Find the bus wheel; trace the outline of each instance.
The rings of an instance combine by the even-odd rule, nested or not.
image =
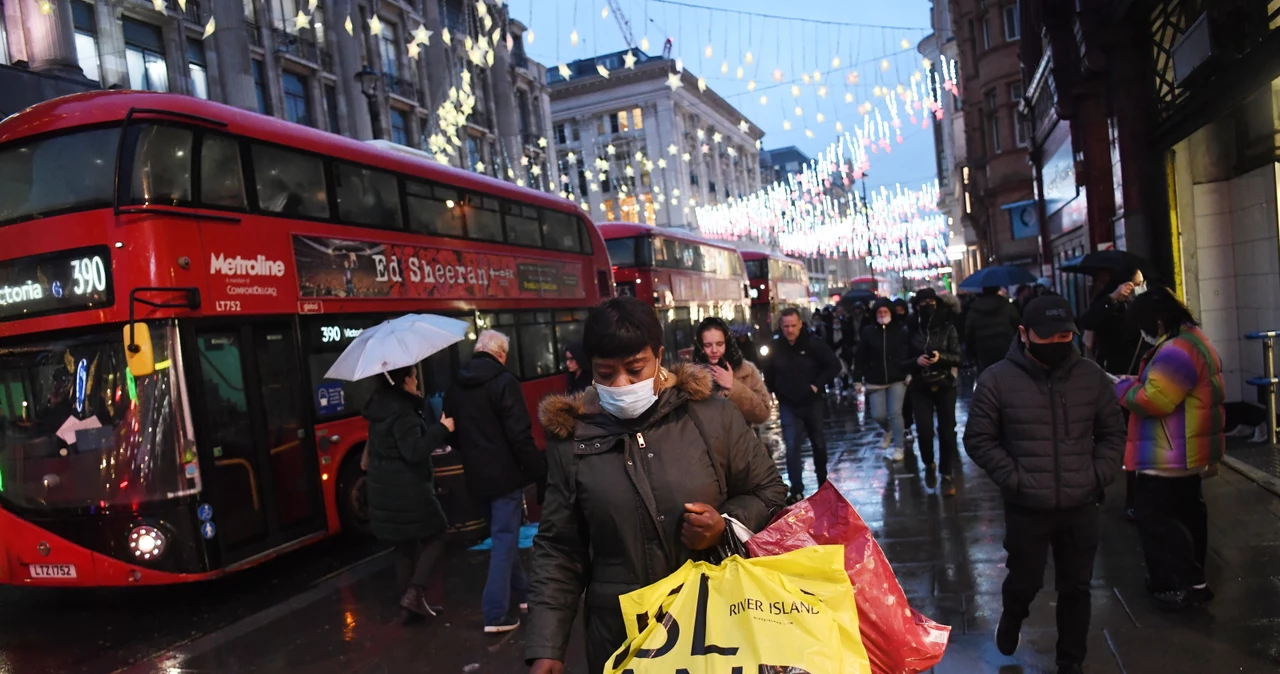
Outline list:
[[[336,498],[340,521],[345,534],[358,538],[372,538],[367,506],[367,485],[366,474],[360,467],[359,457],[364,452],[361,446],[350,451],[340,470],[337,485]]]

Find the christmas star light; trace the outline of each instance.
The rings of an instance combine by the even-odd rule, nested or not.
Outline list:
[[[413,33],[415,43],[428,46],[430,38],[435,32],[427,29],[424,24],[421,24]]]
[[[728,74],[729,68],[727,61],[723,61],[720,69],[720,73],[722,76]]]
[[[747,86],[748,92],[753,92],[757,86],[755,80],[749,80]]]
[[[475,171],[479,173],[484,173],[486,166],[482,161],[477,161],[475,164]]]
[[[536,177],[542,175],[542,170],[540,166],[536,164],[529,168],[531,174]]]
[[[704,92],[707,90],[707,86],[705,78],[699,77],[697,81],[697,85],[700,92]]]
[[[441,38],[443,42],[447,45],[451,46],[452,42],[452,37],[450,32],[447,27],[442,29],[441,34]]]
[[[570,151],[566,156],[567,161],[571,164],[573,164],[576,162],[577,156],[574,152]]]
[[[637,59],[633,52],[628,51],[623,54],[624,66],[627,69],[634,69],[635,64],[637,61]]]
[[[747,65],[752,65],[754,62],[754,57],[752,51],[747,51],[744,56],[744,63]]]
[[[311,26],[311,22],[310,17],[305,14],[302,10],[299,10],[294,20],[296,29],[300,30],[308,28]]]
[[[831,67],[834,68],[839,68],[841,63],[841,59],[837,56],[832,58]]]
[[[722,142],[723,137],[721,133],[718,131],[712,134],[712,141],[718,144]]]
[[[743,79],[745,74],[743,66],[739,66],[736,70],[736,79],[741,80]]]
[[[381,33],[383,26],[379,17],[375,14],[372,18],[368,20],[369,31],[371,36],[377,36]]]
[[[681,156],[681,160],[687,163],[691,160],[692,156],[690,152],[684,152]]]
[[[616,152],[616,148],[612,143],[606,147],[606,153],[610,156],[614,156]]]
[[[667,162],[665,158],[659,158],[657,162],[658,169],[667,169]]]
[[[566,80],[566,81],[570,79],[572,75],[572,71],[567,65],[562,63],[558,65],[558,72],[562,78]]]
[[[570,42],[572,47],[577,47],[579,43],[580,39],[578,32],[577,33],[576,29],[571,32],[570,37]]]
[[[851,92],[846,92],[843,100],[847,103],[854,103],[854,97]]]
[[[772,76],[774,82],[782,82],[784,78],[783,73],[781,69],[774,69]]]
[[[768,99],[767,95],[762,95],[759,100],[759,103],[763,106],[768,104]]]
[[[668,153],[672,156],[678,155],[679,151],[678,146],[674,144],[670,144],[667,148]]]
[[[548,145],[548,140],[544,137],[540,137],[537,142],[538,147],[545,149]]]
[[[647,52],[650,48],[650,43],[648,38],[645,35],[640,42],[640,50]]]
[[[419,57],[420,53],[420,47],[417,42],[412,42],[407,45],[407,53],[409,58],[415,60]]]
[[[153,7],[156,11],[164,13],[166,9],[166,0],[153,0]],[[51,5],[49,11],[45,11],[44,7],[40,7],[41,13],[48,15],[53,11]]]
[[[610,72],[601,64],[597,64],[596,67],[597,72],[604,78],[608,80]]]
[[[345,18],[344,27],[349,36],[354,36],[354,26],[350,14]]]
[[[211,16],[208,21],[205,27],[202,35],[202,39],[206,39],[212,35],[215,31],[216,27],[216,23],[213,16]]]
[[[711,44],[707,44],[704,48],[704,58],[709,59],[713,56],[713,48]]]
[[[667,77],[666,85],[670,88],[672,92],[683,86],[681,79],[681,75],[677,73],[670,73]]]
[[[750,124],[746,120],[740,120],[738,127],[743,133],[749,132]]]

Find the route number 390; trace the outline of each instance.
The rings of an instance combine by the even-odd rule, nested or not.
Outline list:
[[[99,257],[95,256],[78,260],[71,260],[73,275],[75,284],[72,290],[76,295],[83,295],[106,290],[107,277],[103,260]]]

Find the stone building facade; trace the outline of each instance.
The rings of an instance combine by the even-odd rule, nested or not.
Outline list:
[[[696,229],[695,210],[698,204],[716,204],[747,195],[761,188],[758,141],[764,133],[711,89],[700,90],[697,77],[686,70],[678,72],[675,60],[648,56],[638,49],[595,57],[568,64],[570,76],[567,80],[556,71],[550,72],[552,121],[562,186],[567,195],[590,209],[591,217],[601,221],[622,221]],[[598,167],[607,166],[603,180]]]
[[[1032,170],[1028,161],[1029,135],[1019,107],[1025,93],[1019,54],[1021,35],[1019,0],[948,0],[961,79],[965,161],[957,167],[962,189],[960,197],[965,203],[965,224],[974,229],[984,262],[1022,265],[1040,272],[1039,226],[1036,221]]]
[[[507,17],[505,3],[489,0],[483,13],[472,0],[326,0],[313,8],[307,0],[186,0],[184,7],[172,0],[159,12],[151,0],[0,0],[0,87],[24,105],[79,89],[117,88],[175,92],[213,100],[356,138],[380,138],[421,149],[435,129],[437,108],[460,83],[463,70],[469,71],[477,101],[454,159],[462,167],[484,166],[491,175],[544,186],[555,184],[554,140],[550,131],[550,100],[544,67],[525,56],[522,24]],[[463,44],[494,33],[502,25],[492,66],[472,63]],[[365,94],[357,75],[367,66],[376,76],[371,98]],[[421,26],[431,37],[411,56]],[[0,113],[14,113],[11,104],[0,103]],[[544,166],[540,176],[528,171],[532,165]],[[446,29],[452,44],[441,39]],[[211,20],[214,30],[204,36]]]

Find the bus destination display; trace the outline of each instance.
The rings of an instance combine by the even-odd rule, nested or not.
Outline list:
[[[109,306],[112,302],[111,267],[109,249],[100,246],[64,251],[0,262],[0,320],[11,320],[48,314]]]

